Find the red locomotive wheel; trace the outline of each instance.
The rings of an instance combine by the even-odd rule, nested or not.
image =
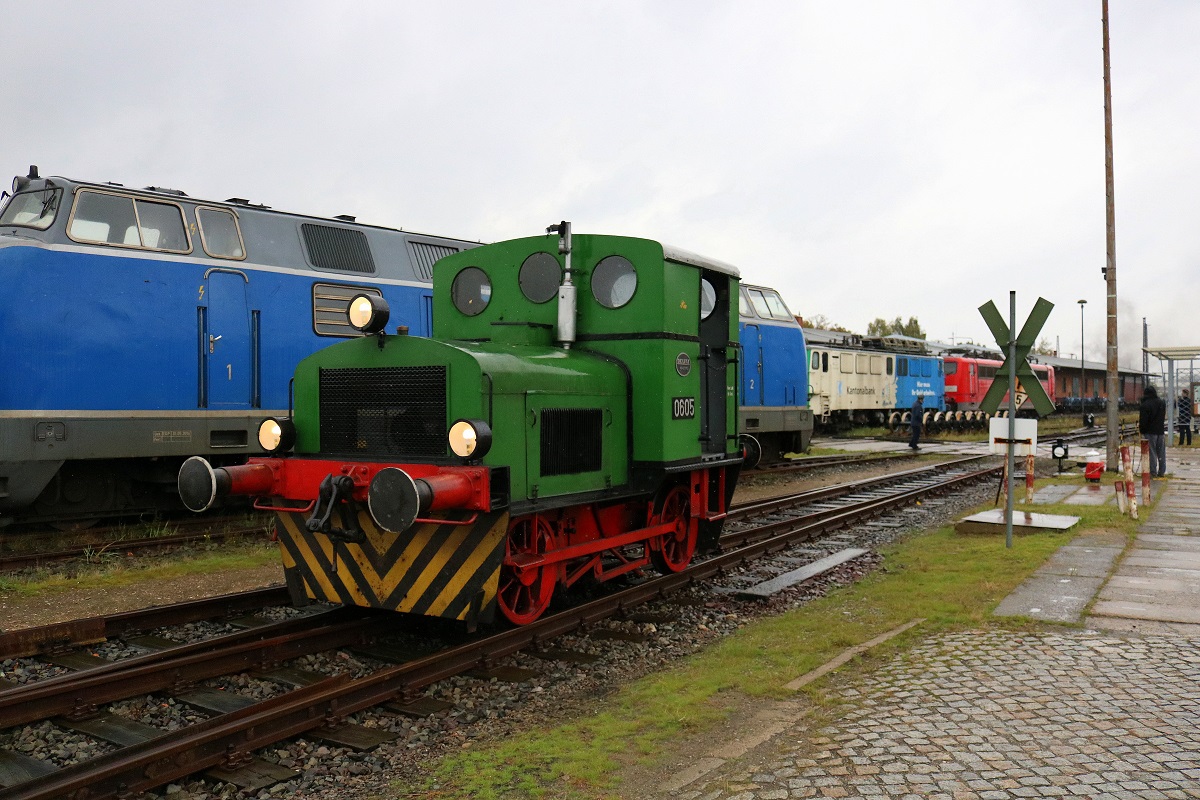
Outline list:
[[[680,572],[688,566],[696,549],[697,539],[696,529],[690,524],[690,499],[686,486],[677,486],[669,491],[662,504],[661,512],[657,515],[652,524],[674,522],[674,530],[659,537],[658,548],[651,551],[651,560],[656,569],[663,574]]]
[[[556,585],[556,570],[553,564],[534,565],[523,563],[549,551],[553,545],[553,531],[545,520],[536,515],[513,520],[506,541],[506,555],[500,571],[498,595],[499,606],[504,616],[515,625],[523,625],[533,622],[548,608]]]

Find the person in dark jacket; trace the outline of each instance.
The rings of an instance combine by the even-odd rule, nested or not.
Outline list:
[[[1186,443],[1190,447],[1192,443],[1192,401],[1188,389],[1183,389],[1178,404],[1179,445],[1182,446]]]
[[[1149,441],[1149,472],[1156,477],[1166,476],[1166,448],[1164,430],[1166,415],[1166,406],[1163,400],[1158,397],[1157,392],[1153,386],[1147,386],[1139,406],[1139,432]]]
[[[918,394],[911,408],[911,437],[909,447],[915,450],[919,449],[918,443],[922,430],[923,406],[923,397]]]

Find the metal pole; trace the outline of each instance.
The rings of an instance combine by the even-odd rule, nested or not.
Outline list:
[[[1106,394],[1108,399],[1106,419],[1107,431],[1107,470],[1117,471],[1119,464],[1119,425],[1118,348],[1115,228],[1115,194],[1113,170],[1112,111],[1108,15],[1108,0],[1102,0],[1103,57],[1105,125],[1105,144],[1107,260],[1106,266],[1107,296],[1107,335]]]
[[[1172,444],[1174,438],[1176,413],[1176,368],[1174,359],[1167,359],[1169,372],[1168,377],[1167,395],[1168,396],[1166,404],[1167,414],[1167,445]],[[1160,469],[1165,469],[1165,467],[1160,467]]]
[[[1015,454],[1014,450],[1017,382],[1016,365],[1016,291],[1010,291],[1010,312],[1008,354],[1009,381],[1008,424],[1008,440],[1006,453],[1007,473],[1007,492],[1005,513],[1006,527],[1006,548],[1012,549],[1013,525],[1013,503]]]
[[[1078,301],[1081,311],[1081,351],[1080,358],[1081,362],[1080,389],[1082,423],[1086,428],[1087,422],[1085,380],[1084,332],[1084,307],[1088,301],[1085,298]]]

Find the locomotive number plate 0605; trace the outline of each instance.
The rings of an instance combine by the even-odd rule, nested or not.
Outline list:
[[[689,397],[677,397],[672,399],[672,419],[691,419],[695,417],[695,398]]]

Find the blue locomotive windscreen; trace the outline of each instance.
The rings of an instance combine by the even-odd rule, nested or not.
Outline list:
[[[62,189],[47,189],[39,191],[20,193],[14,195],[0,215],[0,225],[22,226],[45,230],[52,224],[61,201]]]
[[[320,433],[321,449],[328,452],[376,457],[437,458],[445,456],[447,451],[446,392],[446,368],[442,366],[423,367],[351,368],[320,369]]]

